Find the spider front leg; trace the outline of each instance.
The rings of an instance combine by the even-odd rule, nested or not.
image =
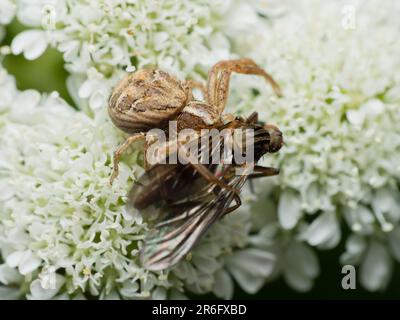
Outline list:
[[[114,152],[113,161],[113,172],[110,179],[110,185],[112,185],[114,180],[118,177],[119,173],[119,164],[121,156],[125,153],[129,146],[135,142],[146,138],[146,135],[143,133],[138,133],[128,137],[122,145]]]
[[[214,106],[222,113],[227,103],[230,79],[232,72],[243,74],[258,75],[263,77],[270,84],[277,95],[282,96],[281,89],[274,79],[263,69],[259,66],[251,59],[243,58],[244,59],[221,61],[213,66],[209,73],[207,88],[207,102]]]

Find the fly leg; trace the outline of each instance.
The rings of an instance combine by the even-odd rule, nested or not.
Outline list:
[[[234,197],[234,199],[236,203],[235,205],[229,208],[223,212],[223,216],[224,216],[234,211],[239,208],[242,204],[241,199],[239,195],[235,194]]]
[[[250,190],[253,194],[254,193],[253,180],[252,182],[253,179],[265,177],[272,176],[279,174],[279,169],[270,167],[255,166],[254,169],[254,171],[259,171],[256,173],[252,173],[254,174],[249,175],[249,184]]]
[[[253,179],[263,177],[265,177],[277,175],[279,174],[280,170],[276,168],[270,167],[255,166],[253,170],[257,172],[250,175],[249,174],[249,179]]]

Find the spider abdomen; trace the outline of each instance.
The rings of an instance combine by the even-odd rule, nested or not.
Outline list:
[[[188,99],[187,92],[179,80],[165,72],[158,70],[143,69],[128,75],[120,81],[114,89],[109,100],[108,110],[110,117],[115,125],[122,130],[128,133],[144,132],[154,128],[164,128],[168,120],[176,118],[186,104]]]

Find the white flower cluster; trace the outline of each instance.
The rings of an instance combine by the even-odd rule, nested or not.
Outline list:
[[[84,110],[87,102],[90,110],[97,110],[105,105],[110,89],[125,71],[131,72],[146,65],[156,65],[181,77],[201,77],[211,64],[223,58],[227,58],[230,53],[228,39],[218,29],[222,27],[223,15],[230,8],[230,1],[214,0],[179,1],[171,0],[101,0],[15,0],[17,7],[17,16],[20,22],[32,28],[17,35],[13,41],[11,48],[14,54],[23,53],[26,59],[33,60],[40,56],[50,44],[62,52],[66,64],[66,68],[72,75],[69,81],[70,90],[84,100],[76,103]]]
[[[181,75],[199,77],[213,62],[229,55],[228,43],[223,34],[217,32],[220,10],[228,10],[218,2],[212,1],[21,1],[10,2],[19,20],[32,28],[14,37],[11,47],[13,54],[23,53],[26,59],[36,59],[50,43],[63,52],[67,68],[72,73],[68,83],[70,91],[81,110],[77,111],[61,100],[56,93],[46,96],[32,90],[21,92],[16,89],[14,79],[1,68],[0,77],[1,114],[0,127],[0,250],[3,262],[0,266],[0,283],[8,287],[0,287],[0,294],[5,297],[24,296],[31,298],[81,298],[92,296],[103,298],[152,298],[181,297],[184,289],[197,293],[212,292],[223,299],[232,297],[234,288],[232,277],[249,293],[257,292],[273,269],[276,257],[266,250],[253,246],[250,240],[251,223],[250,214],[232,215],[214,227],[193,252],[190,261],[184,261],[169,273],[152,273],[143,269],[138,262],[138,251],[148,227],[138,212],[134,218],[124,212],[125,196],[136,175],[142,172],[139,150],[124,159],[119,178],[111,188],[108,183],[110,177],[112,152],[124,138],[107,118],[105,105],[113,83],[128,69],[152,63]]]
[[[309,291],[320,272],[316,251],[333,248],[342,240],[346,240],[346,251],[341,258],[342,263],[360,265],[361,283],[370,291],[383,289],[389,281],[394,259],[400,262],[400,206],[399,185],[400,129],[399,125],[400,83],[399,5],[395,0],[342,1],[300,0],[269,1],[153,0],[5,0],[0,2],[0,25],[9,23],[14,17],[30,28],[13,38],[11,51],[31,60],[39,57],[50,44],[62,52],[69,73],[68,88],[80,111],[75,111],[55,95],[43,96],[34,91],[17,92],[14,79],[0,68],[0,252],[4,261],[0,266],[0,293],[9,297],[26,295],[30,298],[80,298],[91,296],[106,298],[180,297],[184,289],[197,293],[212,292],[227,299],[233,295],[233,277],[248,293],[254,293],[268,280],[282,274],[290,286],[300,291]],[[124,213],[125,195],[136,175],[141,172],[140,155],[137,150],[123,160],[120,178],[112,188],[108,187],[112,151],[123,139],[107,118],[105,107],[111,88],[123,74],[144,66],[154,64],[183,78],[205,79],[207,69],[215,62],[234,55],[249,56],[265,67],[281,85],[285,97],[277,99],[257,78],[233,78],[229,111],[248,114],[255,109],[263,120],[276,123],[284,133],[286,143],[273,164],[282,170],[278,177],[255,182],[255,193],[245,193],[240,214],[233,214],[217,224],[196,248],[190,261],[184,261],[169,273],[156,274],[142,269],[136,255],[148,227],[139,213],[133,218]],[[343,227],[351,233],[347,239],[342,239]],[[10,292],[16,283],[19,289]]]
[[[293,241],[300,241],[318,249],[334,248],[341,241],[342,221],[346,223],[352,234],[347,240],[346,252],[340,257],[343,264],[360,265],[360,281],[365,288],[372,291],[383,289],[389,281],[394,258],[400,262],[400,125],[400,46],[398,40],[400,36],[400,4],[395,1],[298,1],[281,4],[282,18],[267,14],[263,27],[258,27],[257,37],[262,40],[236,39],[236,51],[243,55],[250,55],[275,76],[285,92],[282,99],[269,98],[264,88],[256,82],[245,87],[240,83],[231,111],[238,109],[247,114],[252,110],[259,111],[262,119],[277,123],[284,133],[286,144],[280,152],[276,165],[282,169],[276,180],[276,187],[266,192],[264,185],[257,188],[263,190],[255,207],[269,208],[270,219],[280,228],[272,234],[271,220],[264,231],[282,254],[283,273],[289,284],[300,290],[308,290],[318,271],[318,261],[305,251],[302,260],[298,249],[292,250]],[[293,266],[295,272],[287,274],[287,250],[293,251],[290,255],[296,264],[303,264],[309,267]]]
[[[126,213],[124,207],[126,193],[135,177],[141,171],[138,149],[122,164],[120,177],[113,187],[109,186],[112,153],[121,138],[107,117],[106,111],[99,112],[94,119],[70,107],[54,93],[48,96],[42,96],[34,90],[18,91],[15,86],[15,80],[0,68],[1,115],[0,120],[0,249],[4,262],[0,267],[0,283],[10,286],[18,284],[20,291],[14,293],[33,298],[79,298],[90,295],[105,298],[143,298],[151,296],[156,298],[175,297],[184,287],[196,293],[212,292],[227,299],[233,295],[233,285],[229,273],[249,292],[254,292],[260,288],[272,268],[275,256],[265,251],[249,246],[249,214],[234,215],[215,226],[212,231],[193,252],[191,261],[185,261],[170,273],[152,273],[143,269],[138,261],[138,251],[148,227],[139,212],[132,216]]]

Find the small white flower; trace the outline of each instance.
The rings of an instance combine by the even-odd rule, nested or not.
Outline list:
[[[30,294],[28,294],[27,298],[31,300],[46,300],[51,299],[56,296],[60,289],[63,285],[65,280],[64,279],[61,275],[56,275],[55,283],[55,287],[53,288],[43,288],[39,279],[33,280],[30,286]]]
[[[225,299],[231,299],[233,295],[234,289],[234,285],[232,280],[230,276],[225,270],[222,269],[216,273],[214,286],[213,291],[213,292],[217,297]]]
[[[279,221],[283,229],[291,229],[295,227],[302,214],[301,205],[301,201],[299,197],[292,191],[285,191],[282,195],[279,201],[278,211],[278,215]]]
[[[346,264],[357,265],[360,263],[364,253],[367,247],[367,243],[365,239],[361,236],[357,235],[352,235],[347,239],[346,244],[346,251],[341,255],[340,260],[342,264]]]
[[[319,246],[322,248],[331,248],[336,246],[339,242],[341,233],[339,225],[334,213],[332,212],[326,212],[317,217],[304,231],[300,236],[301,239],[307,241],[310,245],[315,246]]]
[[[390,278],[393,266],[393,262],[390,256],[386,247],[377,241],[373,240],[370,244],[366,252],[365,257],[362,262],[360,272],[360,280],[362,284],[367,290],[371,291],[375,291],[384,289],[388,283]]]
[[[56,289],[57,284],[56,283],[57,279],[56,274],[56,268],[53,266],[46,266],[48,267],[44,267],[39,275],[41,287],[46,290],[51,289]]]
[[[34,124],[37,119],[35,115],[35,108],[39,103],[41,99],[40,93],[35,90],[27,90],[23,92],[16,96],[11,105],[10,118],[14,121],[20,123],[30,124]]]
[[[154,300],[165,300],[167,297],[167,290],[164,288],[160,287],[153,291],[152,298]]]
[[[275,265],[275,256],[272,254],[263,250],[257,249],[247,249],[238,251],[228,258],[227,263],[227,268],[234,278],[245,291],[249,293],[256,293],[262,286],[266,278],[271,275]]]
[[[23,275],[26,275],[37,269],[38,267],[41,263],[41,259],[35,254],[30,250],[25,250],[27,251],[16,251],[8,256],[6,258],[6,262],[8,266],[13,267],[18,267],[19,272]]]
[[[54,11],[56,20],[61,20],[63,17],[67,9],[66,0],[18,0],[17,3],[18,4],[17,17],[24,25],[32,27],[40,27],[46,19],[46,15],[49,14],[48,10]]]
[[[14,1],[12,0],[2,0],[0,4],[0,25],[5,25],[10,23],[14,17],[16,10],[17,7]]]
[[[313,284],[314,279],[319,275],[319,264],[315,253],[307,246],[300,242],[293,241],[285,251],[282,263],[283,273],[285,279],[290,286],[301,292],[309,291]]]
[[[95,69],[93,68],[88,71],[88,78],[80,87],[78,93],[80,98],[86,99],[89,98],[89,105],[92,110],[97,110],[102,107],[105,107],[108,96],[109,88],[104,80],[104,76]]]
[[[398,193],[398,190],[390,188],[379,188],[375,193],[373,197],[371,205],[374,211],[381,214],[388,214],[393,220],[397,222],[400,218],[400,201]]]
[[[363,124],[365,117],[365,113],[360,110],[348,110],[346,114],[347,118],[351,124],[355,125],[356,126],[360,126]]]
[[[21,274],[14,268],[11,267],[6,264],[2,264],[1,266],[0,264],[0,282],[4,285],[8,285],[17,284],[21,282],[22,278]]]
[[[356,208],[350,208],[348,207],[344,209],[344,215],[350,228],[355,232],[360,232],[369,234],[373,232],[373,224],[375,221],[374,215],[370,209],[362,205],[357,205]]]
[[[41,30],[28,30],[22,32],[15,37],[12,42],[11,47],[12,53],[16,55],[23,53],[25,58],[28,60],[33,60],[37,58],[43,54],[47,48],[48,44],[48,40],[45,32]]]

